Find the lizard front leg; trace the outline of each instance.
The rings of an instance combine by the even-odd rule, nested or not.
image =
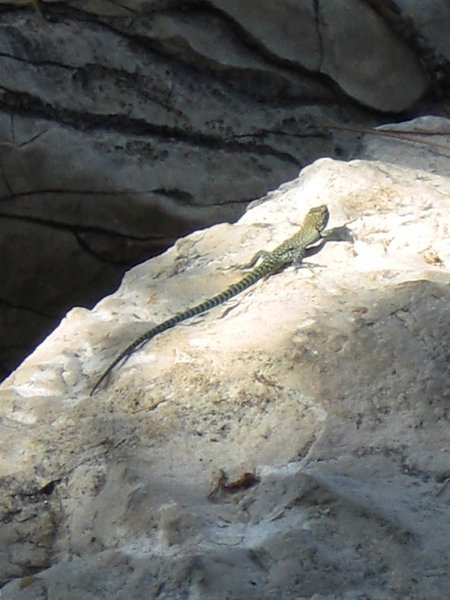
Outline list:
[[[305,249],[299,246],[294,246],[287,249],[283,254],[282,261],[286,267],[290,265],[293,266],[296,270],[300,268],[302,264],[303,260],[305,256]]]

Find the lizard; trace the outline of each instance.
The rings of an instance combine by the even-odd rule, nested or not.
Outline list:
[[[99,386],[117,365],[123,361],[158,334],[172,328],[183,321],[207,311],[229,300],[254,284],[261,279],[283,270],[288,266],[300,267],[304,257],[316,253],[327,239],[333,239],[337,241],[344,238],[337,238],[333,235],[339,228],[324,231],[330,217],[327,205],[321,205],[310,209],[296,233],[287,239],[271,251],[262,250],[256,253],[249,263],[240,267],[242,269],[252,269],[237,282],[231,285],[220,293],[194,306],[176,314],[170,318],[149,329],[129,344],[110,364],[97,380],[90,393],[91,397]],[[318,246],[314,246],[317,242],[321,242]],[[259,265],[255,266],[260,261]]]

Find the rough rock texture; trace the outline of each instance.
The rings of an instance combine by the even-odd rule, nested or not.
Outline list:
[[[166,253],[129,271],[117,293],[102,300],[93,311],[74,308],[60,326],[1,386],[0,478],[0,569],[4,584],[0,600],[188,598],[235,599],[443,599],[449,588],[448,557],[450,550],[449,356],[450,290],[450,179],[382,162],[356,161],[348,163],[323,159],[304,169],[299,178],[287,184],[248,211],[236,225],[221,224],[185,237]],[[152,323],[217,292],[240,275],[229,267],[246,261],[258,248],[271,247],[292,233],[309,206],[328,203],[333,227],[348,222],[355,242],[330,242],[310,260],[316,268],[290,269],[261,282],[226,305],[154,339],[114,372],[108,386],[91,398],[88,391],[101,370],[132,339]]]
[[[8,371],[55,326],[68,309],[77,304],[90,305],[117,285],[126,267],[157,253],[188,232],[217,222],[232,221],[241,216],[248,202],[296,176],[301,167],[322,156],[350,158],[357,156],[358,133],[328,127],[349,122],[370,126],[384,121],[384,112],[420,111],[431,99],[443,109],[450,79],[448,37],[442,28],[450,15],[447,1],[404,4],[396,11],[382,3],[347,0],[308,1],[217,0],[206,2],[176,0],[39,2],[0,0],[0,256],[0,374]],[[34,8],[40,6],[44,19]]]

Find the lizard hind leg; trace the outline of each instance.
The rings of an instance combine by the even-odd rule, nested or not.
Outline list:
[[[259,260],[263,260],[267,259],[270,255],[270,253],[266,251],[262,250],[261,250],[254,255],[250,262],[242,265],[237,266],[241,270],[247,270],[253,268]]]

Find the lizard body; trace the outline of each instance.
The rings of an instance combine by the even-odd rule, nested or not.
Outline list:
[[[103,373],[97,381],[91,391],[91,396],[118,363],[127,358],[139,348],[160,333],[170,329],[185,320],[207,311],[225,302],[243,291],[264,277],[280,271],[290,265],[300,267],[309,247],[328,236],[325,230],[329,217],[329,212],[326,204],[310,209],[299,229],[296,233],[271,251],[258,251],[248,265],[240,267],[244,269],[254,268],[236,283],[231,285],[220,293],[190,308],[176,314],[172,317],[151,328],[133,341],[117,356]],[[255,266],[260,259],[260,265]]]

